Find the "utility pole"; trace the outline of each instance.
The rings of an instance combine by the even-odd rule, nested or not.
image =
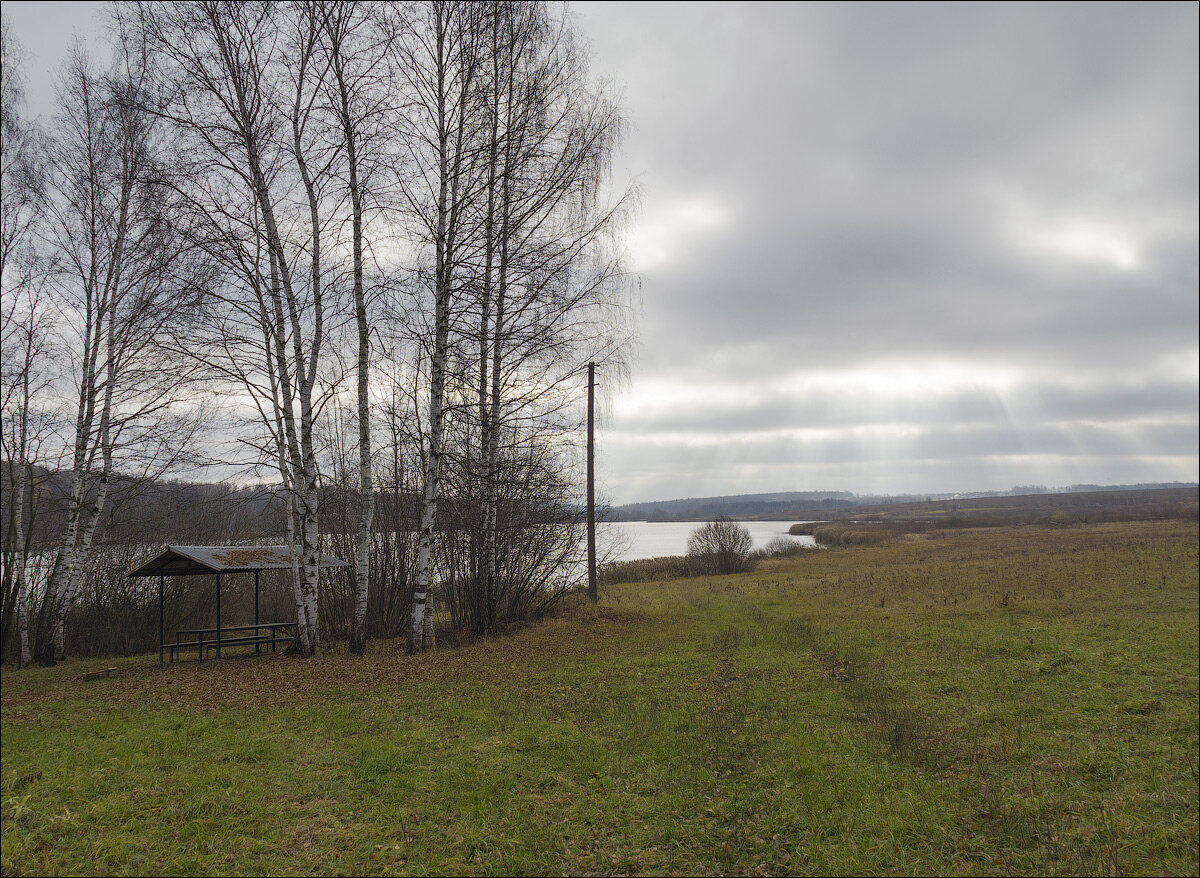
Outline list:
[[[596,565],[595,504],[594,477],[594,409],[595,363],[588,363],[588,413],[587,456],[587,501],[588,577],[589,595],[593,603],[598,603],[598,587]]]

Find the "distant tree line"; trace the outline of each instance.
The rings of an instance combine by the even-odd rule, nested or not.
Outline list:
[[[293,548],[295,573],[279,585],[298,622],[298,651],[311,656],[333,637],[362,653],[368,637],[405,634],[414,650],[433,644],[435,609],[470,635],[547,611],[579,580],[581,368],[602,361],[615,381],[624,372],[632,332],[630,281],[619,257],[628,196],[610,191],[608,167],[624,126],[618,105],[589,75],[585,47],[565,6],[533,2],[202,2],[114,3],[112,57],[101,62],[79,44],[59,74],[58,109],[45,126],[25,115],[19,45],[3,30],[3,242],[3,647],[6,660],[51,663],[71,651],[133,649],[79,636],[119,602],[130,619],[148,611],[150,594],[119,579],[134,547],[156,542],[284,541]],[[182,508],[154,486],[213,464],[241,467],[237,482]],[[348,575],[324,576],[318,567],[321,550],[354,561]]]
[[[622,505],[605,510],[609,519],[616,521],[678,521],[703,520],[721,516],[765,516],[776,515],[786,518],[796,517],[797,513],[825,511],[846,508],[860,501],[850,493],[837,497],[821,495],[816,497],[799,497],[787,500],[758,500],[755,496],[665,501]]]
[[[1113,486],[1073,485],[1068,487],[1018,486],[1002,491],[987,491],[934,495],[858,495],[847,492],[785,492],[708,497],[638,503],[615,506],[605,510],[608,518],[615,521],[701,521],[720,516],[764,517],[774,516],[785,520],[832,513],[847,514],[864,507],[985,498],[1019,498],[1040,495],[1072,493],[1133,493],[1158,490],[1177,490],[1198,487],[1195,483],[1172,482]]]

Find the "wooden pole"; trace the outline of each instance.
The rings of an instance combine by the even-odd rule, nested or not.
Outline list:
[[[595,363],[588,363],[588,414],[587,457],[587,528],[588,550],[588,581],[589,595],[593,603],[598,603],[598,587],[596,565],[594,466],[594,409]]]

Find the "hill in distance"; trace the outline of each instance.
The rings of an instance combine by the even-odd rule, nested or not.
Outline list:
[[[1105,492],[1143,491],[1196,488],[1198,483],[1171,482],[1107,486],[1085,484],[1057,487],[1029,485],[1017,486],[1005,491],[984,491],[942,494],[898,495],[860,495],[843,491],[781,492],[692,498],[636,503],[609,507],[605,518],[614,521],[679,521],[704,520],[719,516],[750,519],[797,518],[829,514],[860,507],[969,499]]]

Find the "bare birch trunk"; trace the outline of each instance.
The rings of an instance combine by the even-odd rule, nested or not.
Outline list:
[[[305,609],[305,622],[308,632],[308,656],[316,655],[320,646],[319,634],[318,595],[320,552],[318,520],[316,509],[316,471],[305,472],[306,488],[298,497],[302,552],[301,567],[302,591]]]
[[[294,604],[296,608],[298,645],[302,655],[309,655],[311,650],[307,617],[307,607],[303,591],[300,566],[301,552],[296,535],[298,516],[295,492],[287,461],[280,414],[277,407],[276,411],[277,427],[277,444],[278,464],[286,500],[286,526],[287,542],[291,563],[291,580]],[[274,383],[273,369],[271,379]]]
[[[290,491],[300,532],[298,625],[304,632],[301,636],[301,654],[313,656],[319,647],[318,630],[318,610],[319,548],[317,479],[312,430],[313,420],[311,396],[320,341],[314,341],[307,369],[300,338],[300,328],[291,276],[265,178],[257,161],[257,149],[253,141],[246,144],[255,186],[255,194],[264,222],[274,281],[271,286],[272,318],[271,332],[280,393],[280,412],[290,473]],[[291,324],[295,372],[301,383],[298,389],[293,385],[284,328]],[[318,339],[320,330],[320,291],[314,301]],[[300,424],[297,432],[294,407],[298,395],[300,408]],[[314,269],[314,283],[319,288],[319,262]]]
[[[434,236],[435,250],[435,339],[431,358],[428,456],[426,465],[424,501],[419,539],[410,646],[412,650],[429,649],[434,643],[433,622],[434,585],[432,567],[432,544],[441,490],[441,478],[445,385],[451,311],[452,242],[449,218],[451,203],[450,133],[447,117],[448,103],[447,78],[449,26],[446,7],[435,3],[432,10],[436,39],[435,62],[438,166],[438,195]]]
[[[286,372],[286,364],[278,360],[277,353],[282,347],[282,343],[277,337],[278,324],[272,320],[271,312],[263,295],[258,295],[258,302],[260,327],[262,331],[271,405],[272,429],[275,444],[276,464],[279,473],[286,505],[285,512],[286,542],[291,560],[291,583],[293,599],[296,608],[298,646],[302,655],[310,654],[309,632],[306,603],[303,591],[300,565],[302,551],[297,539],[298,509],[296,499],[295,479],[289,463],[288,444],[289,436],[285,406],[291,406],[291,392],[284,387],[279,373],[281,368]],[[268,248],[270,271],[268,282],[273,304],[278,303],[280,278],[273,249]]]
[[[90,439],[95,408],[94,398],[96,351],[93,341],[99,341],[99,330],[92,325],[95,307],[89,296],[85,342],[86,355],[83,360],[83,370],[76,422],[72,491],[62,534],[46,588],[35,650],[39,663],[52,664],[63,655],[64,637],[62,625],[73,580],[79,563],[79,538],[81,523],[86,513],[85,503],[91,488],[88,477]]]
[[[319,263],[313,270],[318,291],[315,299],[316,337],[306,371],[293,283],[267,182],[259,162],[257,142],[250,136],[244,141],[256,200],[263,219],[266,241],[272,262],[272,276],[278,280],[271,285],[272,322],[271,330],[281,398],[280,404],[290,468],[293,473],[292,492],[296,502],[301,542],[300,583],[301,601],[306,618],[297,622],[306,629],[308,642],[300,641],[304,655],[313,655],[317,650],[317,582],[319,574],[319,544],[317,529],[316,470],[313,451],[311,395],[319,349],[320,318]],[[286,347],[285,328],[291,325],[296,372],[301,381],[298,393],[292,382],[292,372]],[[296,394],[300,404],[300,429],[297,433],[294,409]],[[303,482],[297,491],[295,481],[298,476]],[[310,202],[313,197],[309,180]]]
[[[73,463],[75,472],[73,501],[48,590],[50,605],[48,613],[55,659],[65,654],[65,621],[81,589],[87,560],[105,507],[113,466],[113,411],[115,387],[124,378],[118,354],[118,332],[132,329],[126,321],[138,319],[138,315],[123,315],[118,328],[118,312],[125,293],[123,282],[128,262],[141,256],[128,243],[136,190],[142,183],[142,123],[138,110],[112,93],[105,99],[96,94],[100,81],[92,77],[82,58],[76,58],[69,72],[77,104],[72,108],[80,117],[82,141],[68,147],[80,156],[83,173],[77,178],[67,177],[66,188],[87,197],[71,204],[60,220],[64,226],[77,222],[86,236],[86,268],[78,261],[77,276],[84,299],[84,344]],[[104,203],[108,190],[107,173],[116,175],[115,216]],[[101,470],[94,494],[88,477],[97,449],[101,456]],[[93,438],[92,428],[97,414],[96,394],[101,386],[98,437]],[[104,372],[103,383],[98,382],[102,355]],[[103,145],[115,151],[105,156]]]
[[[491,114],[488,153],[487,205],[484,232],[485,257],[480,307],[479,344],[478,412],[480,428],[480,475],[482,482],[482,517],[481,573],[485,586],[476,598],[473,616],[475,633],[486,633],[492,626],[490,603],[495,574],[494,561],[494,546],[489,537],[495,518],[492,496],[491,446],[493,442],[489,404],[491,396],[489,372],[491,347],[491,316],[495,251],[495,190],[497,177],[499,110],[498,70],[496,46],[498,27],[497,17],[493,16],[492,25],[493,93],[489,108]]]
[[[486,623],[489,630],[495,625],[498,606],[498,568],[499,448],[502,401],[502,375],[506,329],[505,325],[510,263],[510,241],[512,233],[512,189],[511,185],[514,146],[513,101],[513,44],[514,34],[510,32],[507,39],[508,48],[505,67],[505,95],[504,146],[500,179],[499,265],[495,294],[495,322],[492,334],[490,399],[486,429],[489,439],[485,469],[487,490],[484,521],[485,597],[487,610]],[[497,45],[493,50],[498,57],[501,47]]]
[[[22,460],[18,462],[19,467],[14,514],[14,537],[17,547],[15,555],[15,577],[16,581],[19,649],[19,666],[25,666],[32,663],[29,635],[29,600],[26,570],[27,558],[24,519],[26,493],[29,482],[30,467],[25,459],[25,424],[22,423],[22,436],[21,440]]]
[[[352,217],[352,244],[354,309],[358,336],[357,369],[357,427],[358,431],[360,508],[355,557],[355,590],[354,617],[349,646],[351,653],[361,655],[366,651],[370,571],[370,554],[374,508],[374,480],[370,430],[369,382],[370,336],[364,285],[363,222],[363,196],[359,175],[358,138],[354,119],[351,114],[349,84],[345,67],[343,21],[334,19],[331,12],[326,12],[326,31],[330,38],[331,68],[337,86],[338,108],[347,160]]]
[[[105,335],[107,365],[101,411],[99,437],[102,462],[100,477],[93,502],[86,509],[86,522],[69,566],[65,591],[55,603],[54,630],[57,657],[65,656],[65,621],[81,590],[86,565],[100,520],[104,512],[113,466],[113,451],[111,425],[114,389],[117,379],[115,308],[110,304]],[[115,273],[114,282],[119,282],[119,268]]]
[[[302,551],[296,534],[297,528],[298,514],[295,495],[289,490],[287,494],[287,537],[291,563],[291,577],[293,596],[297,614],[297,633],[301,655],[309,655],[312,648],[310,642],[307,605],[302,584],[301,565]]]
[[[40,339],[42,319],[35,289],[38,272],[32,241],[44,228],[43,153],[34,125],[24,118],[25,101],[22,47],[7,27],[0,27],[0,232],[0,278],[5,278],[3,304],[0,308],[0,334],[5,352],[3,415],[11,429],[14,414],[17,427],[14,449],[7,449],[10,467],[16,466],[11,559],[18,633],[18,665],[25,666],[32,662],[29,633],[28,548],[27,526],[32,531],[32,503],[27,508],[26,495],[32,483],[32,473],[29,422],[34,370],[40,366],[44,352]],[[11,411],[8,382],[10,362],[19,341],[23,357],[17,368],[19,390],[14,385],[15,411]],[[29,303],[27,315],[18,317],[20,299]]]
[[[85,504],[90,488],[87,472],[89,465],[89,447],[95,409],[94,386],[99,330],[94,324],[96,305],[92,297],[87,295],[84,343],[85,352],[81,366],[80,387],[75,426],[72,490],[65,521],[44,597],[35,649],[39,663],[52,664],[61,656],[64,638],[59,622],[78,560],[78,545],[81,519],[85,512]]]
[[[304,481],[300,502],[303,547],[302,572],[308,619],[310,647],[309,655],[315,655],[319,648],[318,607],[320,563],[319,501],[317,469],[313,431],[314,421],[312,399],[322,338],[323,307],[320,215],[315,185],[304,152],[302,142],[302,91],[305,77],[302,71],[297,81],[297,93],[292,116],[295,157],[308,201],[311,233],[310,277],[314,319],[313,338],[306,369],[298,316],[293,302],[290,312],[294,340],[293,345],[298,375],[301,379],[300,395],[301,423],[301,453],[300,468]]]

